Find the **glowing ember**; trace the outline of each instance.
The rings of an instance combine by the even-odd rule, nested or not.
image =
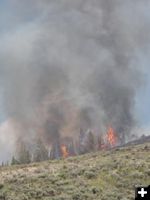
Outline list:
[[[61,148],[61,150],[63,158],[67,158],[69,155],[69,153],[66,146],[64,145],[62,145]]]
[[[107,139],[108,143],[112,146],[115,146],[117,142],[117,137],[115,132],[113,128],[111,126],[108,130],[107,135]]]

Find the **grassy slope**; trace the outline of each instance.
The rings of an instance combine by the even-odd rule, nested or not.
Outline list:
[[[43,200],[120,200],[130,200],[134,199],[134,185],[146,185],[150,184],[150,143],[142,145],[134,146],[108,151],[94,153],[67,159],[65,160],[51,161],[23,166],[17,166],[0,168],[0,200],[4,199],[7,200],[26,200],[30,199],[32,200],[36,199]]]

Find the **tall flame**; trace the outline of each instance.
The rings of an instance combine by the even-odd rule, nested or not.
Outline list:
[[[108,143],[112,146],[115,146],[117,142],[117,137],[115,132],[113,128],[111,127],[110,127],[107,132],[107,139]]]
[[[69,153],[66,146],[64,145],[62,145],[61,148],[61,150],[63,158],[67,158],[69,155]]]

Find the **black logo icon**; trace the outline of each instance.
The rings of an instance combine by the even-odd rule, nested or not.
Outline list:
[[[137,187],[135,191],[135,200],[142,200],[140,199],[145,200],[150,200],[150,186],[146,187]]]

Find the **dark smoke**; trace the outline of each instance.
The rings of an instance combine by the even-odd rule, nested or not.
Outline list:
[[[123,137],[130,136],[130,132],[136,123],[136,118],[134,110],[136,93],[141,83],[142,76],[140,71],[140,67],[136,61],[141,52],[145,51],[149,37],[149,18],[146,14],[150,5],[146,0],[141,1],[137,0],[91,0],[84,1],[80,0],[72,1],[68,0],[38,1],[21,1],[16,0],[11,3],[10,19],[5,15],[6,24],[3,31],[0,35],[0,71],[1,87],[3,91],[3,105],[5,109],[5,115],[7,119],[13,119],[13,122],[18,124],[15,137],[21,136],[23,140],[29,142],[33,136],[40,135],[48,145],[59,140],[62,135],[71,135],[75,137],[80,128],[85,130],[92,129],[96,129],[99,133],[105,131],[108,126],[113,126],[117,133]]]

